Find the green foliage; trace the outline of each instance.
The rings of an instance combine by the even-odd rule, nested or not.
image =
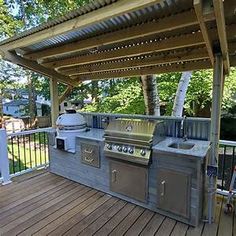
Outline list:
[[[236,114],[236,68],[231,68],[231,70],[230,75],[225,78],[224,94],[223,97],[223,104],[222,104],[224,111],[229,112]],[[235,111],[232,110],[235,109]]]
[[[107,94],[97,102],[91,105],[87,105],[83,110],[86,111],[90,111],[103,112],[114,113],[137,114],[145,114],[145,109],[140,80],[136,78],[133,78],[128,80],[122,80],[118,79],[113,81],[110,85],[104,86],[103,83],[104,92]]]
[[[0,0],[0,40],[2,40],[7,37],[12,36],[18,30],[22,27],[22,22],[14,17],[10,12],[7,4],[2,0]]]

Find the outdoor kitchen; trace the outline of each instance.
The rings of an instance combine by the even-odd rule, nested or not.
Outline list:
[[[209,137],[210,131],[210,122],[206,119],[158,117],[138,116],[129,117],[124,115],[77,113],[70,110],[57,118],[57,131],[50,134],[50,168],[51,172],[125,200],[196,227],[206,216],[205,211],[207,207],[205,199],[207,198],[206,173],[206,168],[210,147]]]

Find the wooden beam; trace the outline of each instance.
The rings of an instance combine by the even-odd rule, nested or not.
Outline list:
[[[212,41],[210,37],[209,33],[204,20],[203,13],[203,9],[202,0],[194,0],[194,7],[199,23],[203,38],[205,42],[206,46],[209,56],[210,60],[213,66],[214,62],[214,58],[212,46]]]
[[[101,61],[107,61],[122,58],[141,55],[156,52],[160,52],[164,51],[177,49],[190,47],[192,46],[203,45],[204,43],[201,32],[192,33],[187,35],[180,35],[182,36],[168,38],[164,40],[158,41],[153,41],[149,43],[140,43],[133,46],[120,48],[116,50],[108,51],[104,51],[99,53],[80,56],[81,57],[69,58],[62,60],[47,62],[41,64],[44,66],[50,68],[56,68],[56,69],[64,67],[69,67],[73,66],[78,65],[93,63]]]
[[[109,33],[99,36],[93,37],[89,39],[82,40],[75,42],[69,43],[65,45],[47,49],[31,53],[27,53],[23,56],[32,60],[43,59],[55,56],[68,54],[102,46],[110,44],[134,39],[151,35],[170,31],[185,27],[195,25],[199,23],[193,11],[191,10],[189,11],[174,15],[154,21],[138,25]],[[210,18],[207,20],[212,20],[215,18]]]
[[[78,81],[92,80],[96,80],[114,78],[119,78],[137,76],[153,74],[167,73],[172,72],[179,72],[195,70],[212,68],[212,66],[209,60],[199,60],[201,61],[197,61],[182,63],[177,64],[175,63],[169,65],[157,66],[138,68],[133,69],[129,69],[121,71],[102,72],[100,73],[88,74],[77,76],[72,76],[72,78]]]
[[[220,45],[221,48],[223,61],[225,73],[228,74],[229,74],[230,68],[229,58],[228,51],[228,45],[226,31],[225,18],[224,14],[224,10],[223,1],[221,0],[213,0],[214,12],[215,12],[217,28],[219,37]]]
[[[71,92],[72,92],[73,88],[72,86],[68,86],[64,92],[59,98],[59,104],[60,104],[68,97]]]
[[[219,149],[220,126],[222,95],[223,79],[224,81],[223,70],[223,61],[221,56],[216,54],[215,58],[215,62],[213,74],[213,80],[212,97],[211,120],[211,137],[210,141],[211,141],[212,150],[210,153],[209,159],[208,161],[208,165],[212,167],[218,167]],[[215,218],[216,198],[216,183],[217,178],[213,175],[211,175],[208,179],[207,187],[208,185],[207,192],[209,193],[207,198],[208,204],[208,212],[207,216],[208,220],[208,223],[213,223]]]
[[[77,84],[67,76],[60,74],[54,70],[47,68],[44,67],[30,60],[25,59],[21,57],[14,53],[6,52],[1,52],[2,56],[4,56],[4,60],[6,60],[13,63],[26,68],[34,71],[41,74],[46,76],[50,78],[57,78],[60,82],[71,85],[72,86],[76,86]]]
[[[56,128],[56,122],[57,118],[59,115],[59,104],[58,87],[58,83],[57,79],[53,78],[50,81],[50,93],[51,109],[51,117],[52,127],[55,128]]]
[[[150,6],[158,3],[163,0],[128,0],[130,1],[124,0],[120,0],[116,2],[101,8],[82,15],[54,26],[35,33],[26,37],[23,37],[15,41],[5,44],[4,48],[8,50],[24,47],[28,46],[59,35],[63,34],[95,24],[114,17],[130,12]]]
[[[147,57],[139,57],[130,59],[130,58],[117,61],[109,61],[104,63],[96,64],[91,64],[80,66],[78,66],[74,68],[62,68],[59,72],[66,75],[75,75],[93,73],[101,71],[119,70],[123,69],[141,67],[158,65],[159,64],[165,64],[177,62],[182,62],[187,61],[204,59],[208,58],[208,54],[206,50],[206,48],[199,48],[201,49],[197,49],[187,50],[183,52],[179,53],[173,53],[162,55],[153,56]]]

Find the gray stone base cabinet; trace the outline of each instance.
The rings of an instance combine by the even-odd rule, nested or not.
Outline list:
[[[163,152],[154,147],[151,165],[147,167],[131,164],[127,162],[118,161],[104,156],[103,150],[104,146],[103,135],[103,130],[92,130],[76,138],[76,153],[70,153],[56,149],[53,145],[53,137],[50,137],[51,142],[49,147],[50,165],[50,171],[54,173],[98,190],[104,192],[159,213],[191,225],[197,226],[202,218],[203,205],[202,204],[204,189],[204,175],[206,158],[200,158],[177,154]]]

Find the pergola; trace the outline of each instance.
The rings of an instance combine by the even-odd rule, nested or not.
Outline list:
[[[230,71],[230,66],[236,66],[236,0],[230,0],[172,0],[96,0],[64,16],[24,32],[6,40],[0,42],[0,54],[4,59],[42,74],[50,78],[52,105],[52,122],[53,126],[58,115],[59,100],[57,86],[58,81],[67,84],[68,88],[62,98],[75,86],[86,80],[95,80],[136,76],[169,72],[176,72],[214,68],[212,119],[211,139],[212,143],[212,153],[209,163],[210,168],[217,166],[221,99],[224,78]],[[210,181],[210,187],[213,191],[209,193],[209,217],[212,218],[212,211],[214,203],[215,183],[215,176],[211,176]]]

